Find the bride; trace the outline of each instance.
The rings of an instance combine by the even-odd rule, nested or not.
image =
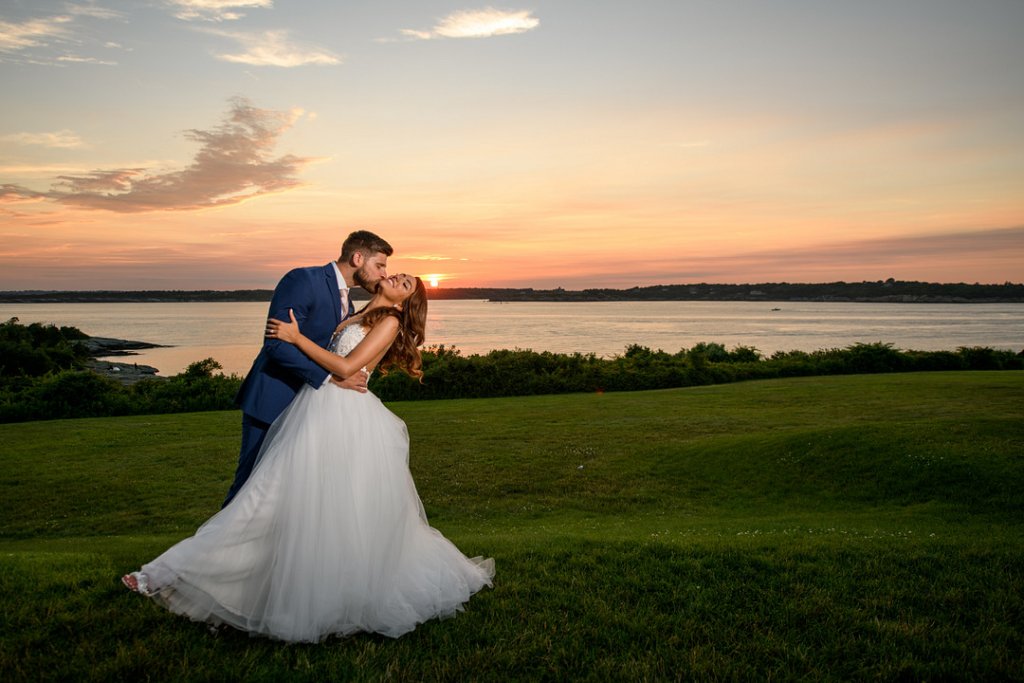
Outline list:
[[[397,638],[427,619],[454,615],[473,594],[493,582],[493,559],[467,558],[438,531],[429,526],[408,467],[409,443],[405,424],[370,393],[361,393],[328,384],[318,390],[306,385],[271,427],[251,476],[232,502],[202,525],[196,533],[122,579],[126,586],[193,620],[229,625],[253,633],[292,642],[318,642],[331,635],[373,632]],[[419,351],[425,329],[427,302],[423,281],[405,274],[383,279],[367,307],[339,327],[328,351],[301,335],[292,313],[290,322],[268,319],[266,336],[292,343],[332,374],[344,377],[362,369],[387,371],[396,367],[419,379],[422,375]]]

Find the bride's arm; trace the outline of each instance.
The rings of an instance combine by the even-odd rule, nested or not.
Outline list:
[[[267,336],[293,344],[311,359],[330,373],[339,377],[345,378],[361,370],[381,357],[396,337],[398,329],[398,321],[392,317],[386,317],[380,321],[368,332],[363,340],[346,356],[340,356],[319,346],[300,332],[293,312],[289,311],[291,321],[287,323],[273,318],[269,319],[267,325]]]

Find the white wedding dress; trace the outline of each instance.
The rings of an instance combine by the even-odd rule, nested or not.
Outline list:
[[[495,568],[491,559],[468,558],[428,523],[408,467],[409,442],[405,424],[374,396],[329,385],[316,390],[306,385],[271,427],[252,474],[230,504],[203,524],[194,534],[142,567],[151,597],[174,612],[214,624],[225,623],[246,631],[287,641],[317,642],[330,635],[374,632],[397,638],[427,619],[454,615],[476,591],[491,584]],[[344,328],[335,343],[335,352],[345,356],[361,341],[365,333],[357,323]]]

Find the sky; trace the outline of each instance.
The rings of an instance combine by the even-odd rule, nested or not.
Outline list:
[[[342,2],[334,0],[2,0],[0,9],[0,290],[191,289],[271,288],[289,268],[334,260],[349,231],[369,228],[394,245],[389,271],[424,275],[444,287],[623,288],[663,284],[907,280],[996,283],[1024,281],[1024,5],[1020,0],[633,0],[558,0],[503,4],[409,0]]]

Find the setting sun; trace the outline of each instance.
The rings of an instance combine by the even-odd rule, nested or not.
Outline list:
[[[439,280],[439,276],[435,275],[428,275],[427,278],[431,287],[435,289],[438,285]]]

